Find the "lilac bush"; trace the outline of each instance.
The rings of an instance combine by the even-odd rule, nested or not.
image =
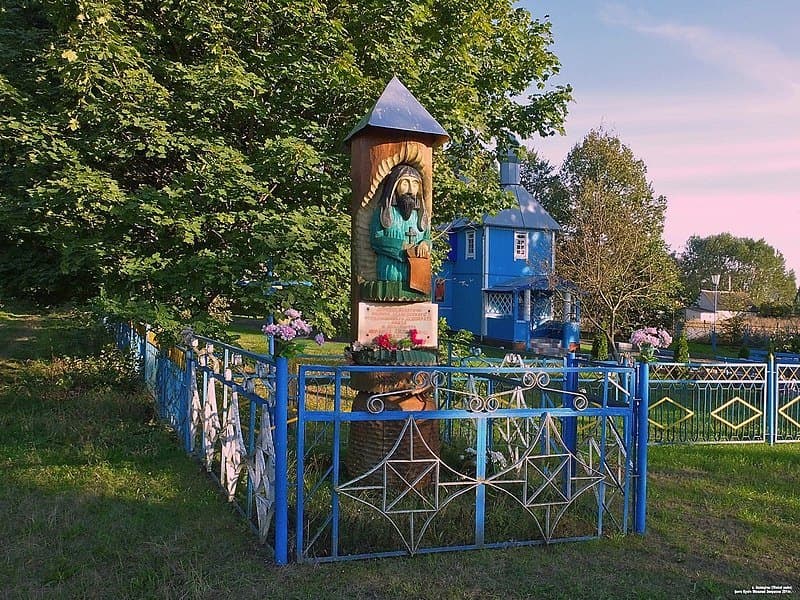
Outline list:
[[[294,357],[301,353],[306,344],[299,340],[310,336],[312,332],[312,327],[307,321],[303,319],[301,311],[290,308],[284,311],[285,318],[276,323],[262,326],[262,331],[268,336],[275,337],[275,355],[290,358]],[[323,333],[317,333],[313,339],[318,345],[322,345],[325,341]]]
[[[634,331],[631,336],[630,343],[641,349],[643,345],[648,345],[653,348],[667,348],[672,342],[672,338],[666,330],[652,327],[646,327]]]

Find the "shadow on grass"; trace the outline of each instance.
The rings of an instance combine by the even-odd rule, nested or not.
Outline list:
[[[88,393],[45,398],[36,387],[13,404],[3,395],[4,412],[11,412],[17,425],[10,427],[2,443],[6,478],[0,497],[0,537],[16,542],[7,547],[0,574],[13,598],[55,594],[59,597],[178,597],[385,598],[432,598],[475,598],[706,598],[733,597],[734,590],[764,585],[799,585],[791,580],[798,561],[783,549],[780,562],[770,555],[759,556],[760,546],[751,539],[752,530],[734,515],[719,514],[726,491],[717,489],[704,507],[690,490],[698,487],[682,472],[672,473],[671,458],[654,451],[650,532],[646,537],[631,536],[581,543],[506,550],[426,555],[407,558],[314,566],[271,567],[267,552],[257,546],[249,530],[215,490],[196,462],[184,454],[170,432],[153,422],[149,399],[142,394]]]
[[[0,444],[0,539],[5,540],[0,569],[3,597],[204,598],[250,597],[311,598],[725,598],[756,585],[794,585],[794,598],[800,593],[800,561],[795,550],[800,544],[797,504],[799,487],[796,448],[740,447],[653,448],[651,454],[649,534],[586,542],[504,550],[422,555],[408,558],[309,566],[274,567],[237,514],[230,508],[192,458],[185,456],[171,433],[154,421],[151,401],[140,388],[123,390],[74,375],[48,361],[12,362],[19,373],[0,388]],[[18,356],[44,346],[36,342]],[[45,326],[52,333],[71,329]]]
[[[94,353],[103,340],[108,340],[106,331],[89,313],[77,310],[69,310],[61,312],[43,315],[25,312],[0,312],[0,359],[17,360],[44,359],[63,355],[76,356],[87,356]]]

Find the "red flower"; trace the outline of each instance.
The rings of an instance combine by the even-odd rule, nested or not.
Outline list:
[[[388,350],[395,350],[396,348],[388,334],[389,333],[385,333],[375,338],[375,343],[381,348]]]
[[[409,332],[409,337],[411,341],[414,346],[419,346],[425,343],[424,338],[420,337],[417,329],[411,329]]]

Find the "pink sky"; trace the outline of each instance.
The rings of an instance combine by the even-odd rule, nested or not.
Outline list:
[[[705,236],[723,232],[764,240],[781,252],[800,282],[800,41],[797,36],[782,36],[776,27],[759,29],[756,12],[766,12],[742,2],[731,2],[731,15],[705,14],[692,3],[611,3],[594,0],[580,4],[582,22],[571,22],[578,13],[568,11],[569,3],[542,2],[545,6],[532,12],[550,11],[556,41],[555,50],[563,64],[563,80],[573,85],[575,99],[566,122],[567,136],[529,140],[528,144],[558,166],[572,146],[581,140],[588,130],[601,126],[620,137],[647,166],[655,192],[668,198],[665,240],[678,251],[690,235]],[[590,31],[596,42],[575,33]],[[785,18],[798,20],[798,10]],[[594,45],[594,52],[586,52],[586,43]],[[650,65],[636,55],[653,58]]]

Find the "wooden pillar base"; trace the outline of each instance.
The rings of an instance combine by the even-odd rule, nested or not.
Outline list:
[[[406,485],[402,480],[415,487],[426,486],[432,479],[431,473],[419,476],[428,470],[430,465],[425,459],[436,459],[440,452],[439,422],[435,420],[416,420],[418,434],[409,427],[398,444],[398,439],[406,423],[406,418],[387,421],[365,421],[351,422],[345,464],[349,476],[355,478],[367,472],[382,461],[391,453],[386,471],[389,485]],[[402,393],[380,397],[384,407],[382,411],[431,411],[437,408],[428,388],[422,388],[412,393],[402,391],[414,388],[410,373],[378,373],[353,373],[358,376],[351,383],[359,392],[352,406],[352,411],[367,411],[370,397],[396,390]],[[378,485],[383,481],[384,469],[379,469],[367,478],[369,483]]]

